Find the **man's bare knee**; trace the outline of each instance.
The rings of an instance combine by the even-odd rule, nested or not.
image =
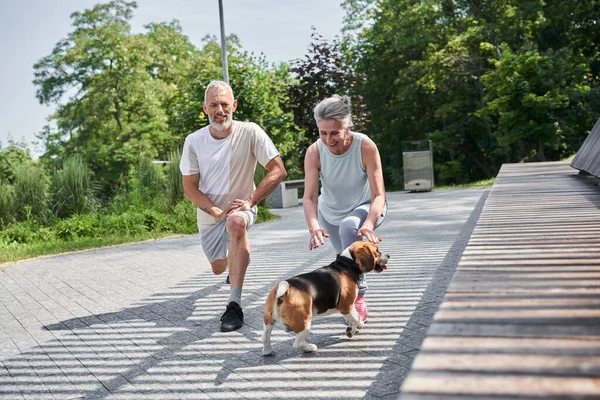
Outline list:
[[[214,275],[219,275],[223,273],[227,270],[227,259],[221,259],[211,262],[211,264],[212,270]]]
[[[243,216],[237,215],[231,215],[227,220],[227,230],[231,238],[238,237],[243,237],[247,232],[247,224],[246,220]]]

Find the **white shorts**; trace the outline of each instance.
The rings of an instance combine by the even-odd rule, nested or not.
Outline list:
[[[199,226],[199,233],[201,245],[204,252],[210,263],[211,262],[221,259],[225,259],[227,256],[230,238],[226,228],[226,220],[216,222],[213,226],[207,227],[205,225]],[[256,212],[254,208],[250,210],[242,211],[237,211],[231,214],[242,215],[246,220],[246,227],[247,231],[256,221]]]

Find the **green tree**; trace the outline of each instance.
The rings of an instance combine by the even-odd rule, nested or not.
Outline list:
[[[368,128],[388,144],[382,151],[382,160],[394,187],[400,183],[402,141],[429,138],[434,140],[436,171],[450,181],[457,182],[477,179],[494,175],[503,162],[559,158],[576,150],[600,113],[598,98],[598,47],[600,30],[596,18],[600,2],[579,0],[568,3],[551,0],[498,1],[428,0],[417,2],[406,0],[347,0],[346,38],[357,73],[369,73],[363,89],[365,102],[374,113]]]
[[[309,145],[319,137],[313,114],[314,106],[323,99],[334,94],[349,95],[353,103],[353,115],[354,129],[358,131],[364,131],[365,124],[370,115],[363,102],[359,90],[364,79],[363,75],[354,75],[345,65],[342,44],[336,40],[331,43],[323,38],[314,28],[306,56],[292,61],[291,72],[294,80],[288,89],[288,103],[286,109],[292,112],[295,124],[305,132],[297,143],[301,159]]]
[[[169,129],[168,102],[185,76],[192,59],[189,54],[192,48],[176,23],[148,25],[148,34],[132,34],[129,23],[137,3],[117,0],[97,5],[92,10],[72,13],[74,31],[56,45],[52,53],[35,64],[35,83],[38,87],[37,96],[42,104],[58,103],[57,111],[51,118],[57,124],[57,133],[47,128],[40,136],[45,142],[54,144],[50,149],[57,157],[77,152],[88,160],[96,177],[110,187],[142,156],[156,158],[174,146],[175,141]]]
[[[63,158],[79,153],[89,164],[95,179],[103,184],[102,198],[109,198],[114,195],[123,177],[129,177],[141,158],[165,160],[170,152],[180,150],[186,135],[209,123],[202,109],[204,91],[210,80],[221,79],[221,47],[214,36],[207,36],[199,49],[192,45],[177,22],[147,24],[145,33],[133,34],[129,24],[137,3],[121,0],[114,0],[85,11],[72,13],[74,30],[56,45],[52,53],[35,64],[35,81],[39,101],[44,104],[57,104],[57,111],[37,137],[47,146],[42,161],[49,167],[58,168]],[[231,34],[227,39],[229,67],[231,83],[240,105],[236,118],[259,123],[272,138],[291,171],[298,170],[297,142],[302,138],[303,131],[294,125],[293,115],[284,108],[288,102],[289,70],[286,65],[269,65],[263,57],[256,57],[244,51],[238,38]]]
[[[9,183],[14,183],[15,171],[20,165],[31,165],[34,163],[29,150],[26,144],[21,142],[16,142],[9,136],[8,144],[5,148],[0,141],[0,182]]]
[[[588,91],[586,87],[579,85],[585,72],[585,66],[572,64],[568,49],[564,48],[557,52],[549,50],[543,56],[536,48],[524,48],[518,53],[514,53],[504,44],[501,58],[496,63],[496,68],[482,79],[487,89],[486,99],[487,105],[484,111],[498,117],[498,131],[504,133],[500,138],[500,145],[509,149],[513,160],[519,161],[528,160],[546,161],[548,152],[552,160],[569,155],[572,150],[565,147],[565,130],[570,128],[575,116],[582,113],[575,109],[582,105],[573,104],[573,99],[582,97]]]

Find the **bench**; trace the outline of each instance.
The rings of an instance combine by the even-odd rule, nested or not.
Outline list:
[[[298,180],[290,180],[281,182],[278,188],[277,188],[267,197],[265,201],[268,208],[285,208],[297,206],[299,205],[298,198],[298,189],[304,187],[304,182],[303,178]]]
[[[591,179],[579,175],[565,162],[504,164],[495,181],[460,260],[444,298],[435,315],[403,386],[398,400],[467,399],[600,398],[600,371],[597,367],[600,343],[599,303],[600,271],[600,191]],[[426,311],[416,320],[425,327],[432,312],[432,300],[428,299]]]

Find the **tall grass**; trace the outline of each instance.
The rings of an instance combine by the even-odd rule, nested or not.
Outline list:
[[[0,228],[1,228],[14,221],[16,216],[16,203],[15,201],[13,187],[7,183],[0,181]]]
[[[177,151],[171,151],[168,155],[168,163],[166,167],[166,182],[165,180],[166,190],[165,192],[167,208],[171,209],[177,205],[180,201],[184,199],[184,192],[181,173],[179,167],[181,156],[181,152]]]
[[[54,214],[60,218],[65,218],[75,214],[83,214],[91,212],[96,208],[97,202],[94,197],[89,168],[78,154],[65,160],[62,169],[55,171],[52,177],[51,193],[52,201],[52,210]]]
[[[164,182],[164,178],[160,164],[153,164],[151,160],[146,157],[142,157],[139,161],[136,167],[135,178],[137,185],[134,184],[134,190],[140,190],[143,192],[142,197],[146,200],[156,199],[159,194],[161,194]]]
[[[20,220],[29,220],[33,218],[42,223],[46,223],[50,216],[48,204],[48,192],[49,180],[44,170],[41,166],[33,165],[22,165],[15,169],[15,178],[13,186],[14,190],[15,201],[18,207],[17,212],[17,218]]]

